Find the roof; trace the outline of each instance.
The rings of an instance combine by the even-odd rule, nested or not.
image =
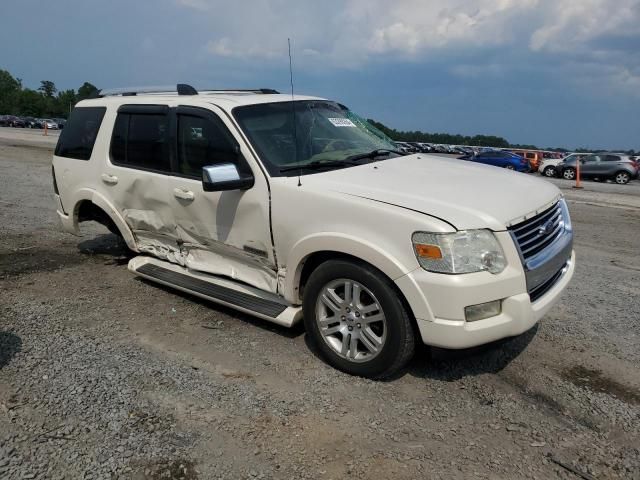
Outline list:
[[[301,95],[279,94],[265,94],[249,92],[209,92],[205,91],[195,95],[179,95],[175,93],[149,93],[126,96],[119,95],[85,100],[78,102],[78,106],[117,106],[125,104],[156,104],[179,105],[199,105],[214,104],[225,110],[229,111],[238,106],[282,102],[298,101],[311,100],[327,100],[319,97]]]

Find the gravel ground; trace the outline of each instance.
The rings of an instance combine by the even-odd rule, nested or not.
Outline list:
[[[375,382],[347,376],[324,365],[308,347],[303,328],[288,330],[137,279],[126,270],[127,255],[115,238],[98,225],[88,224],[81,239],[60,232],[51,199],[50,157],[53,142],[12,137],[9,129],[0,129],[0,326],[0,478],[84,479],[353,478],[513,479],[640,478],[640,366],[637,240],[640,218],[634,186],[597,185],[578,192],[564,186],[574,220],[578,261],[575,278],[561,302],[537,327],[519,337],[471,351],[420,350],[409,368],[389,382]]]

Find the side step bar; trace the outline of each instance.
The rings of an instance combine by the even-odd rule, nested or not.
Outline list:
[[[228,279],[196,271],[171,263],[150,257],[139,256],[130,260],[128,267],[130,271],[144,278],[244,312],[289,328],[302,319],[301,307],[287,305],[282,297]]]

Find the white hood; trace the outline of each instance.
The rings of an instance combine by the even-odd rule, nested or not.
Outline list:
[[[449,158],[416,154],[372,163],[359,166],[304,176],[302,182],[305,187],[317,188],[365,198],[394,205],[413,210],[444,220],[458,229],[490,228],[495,231],[505,230],[508,226],[521,220],[527,215],[548,206],[560,196],[560,191],[549,182],[529,175],[495,167]]]

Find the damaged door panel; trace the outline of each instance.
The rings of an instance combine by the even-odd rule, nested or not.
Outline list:
[[[181,240],[178,234],[175,219],[167,192],[168,184],[168,177],[171,173],[169,124],[170,110],[168,106],[150,105],[123,105],[118,110],[111,138],[110,161],[104,163],[104,170],[101,174],[102,183],[101,188],[113,202],[136,237],[139,251],[176,263],[184,263],[179,246]]]
[[[269,192],[266,180],[257,167],[252,168],[246,160],[250,154],[244,145],[235,139],[224,115],[218,115],[210,110],[193,107],[178,107],[176,111],[176,136],[175,175],[168,178],[168,195],[177,233],[181,243],[182,264],[190,269],[231,278],[270,292],[277,292],[276,264],[271,241],[269,223]],[[202,183],[202,167],[232,162],[240,169],[251,169],[255,178],[255,185],[247,190],[236,190],[217,192],[205,192]]]

